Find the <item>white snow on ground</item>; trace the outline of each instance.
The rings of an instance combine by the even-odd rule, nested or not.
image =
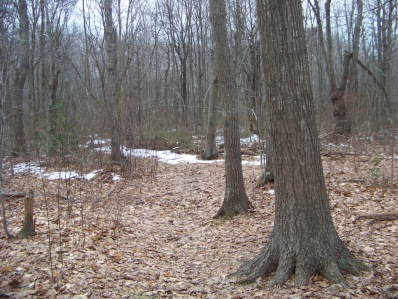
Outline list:
[[[161,151],[142,149],[133,149],[123,148],[124,155],[129,156],[148,158],[149,157],[158,158],[160,162],[171,164],[190,163],[219,163],[225,160],[210,160],[210,161],[198,159],[195,155],[183,154],[179,154],[166,150]],[[46,173],[44,168],[40,167],[39,163],[21,163],[13,166],[14,173],[21,173],[23,172],[35,174],[41,177],[46,178],[49,180],[60,180],[78,178],[90,180],[98,173],[103,170],[97,170],[90,173],[84,174],[81,175],[73,171],[63,171]],[[95,144],[105,144],[101,147],[95,148],[96,151],[110,152],[111,148],[105,145],[109,141],[105,140],[95,140]],[[260,156],[254,156],[255,160],[253,161],[242,160],[242,165],[260,165]],[[258,140],[256,136],[249,138],[241,139],[241,144],[246,144],[254,140]],[[113,181],[119,181],[123,178],[117,175],[113,175]],[[216,142],[222,142],[224,138],[219,138]]]
[[[13,168],[14,173],[28,173],[41,175],[44,171],[44,169],[39,166],[38,163],[31,162],[29,163],[22,163],[14,165]]]
[[[43,173],[42,176],[47,178],[49,180],[63,180],[75,178],[79,178],[80,177],[79,174],[73,171],[58,171],[60,172]]]
[[[210,163],[221,162],[224,160],[210,160],[210,161],[198,159],[195,155],[183,154],[179,154],[172,152],[169,150],[157,151],[153,150],[139,149],[124,149],[123,153],[127,156],[144,157],[155,157],[159,158],[159,161],[170,164],[189,163]]]
[[[74,171],[64,171],[50,172],[46,173],[44,168],[40,167],[38,163],[30,162],[32,163],[21,163],[14,165],[13,169],[15,173],[28,173],[35,174],[39,177],[48,179],[49,180],[64,180],[77,178],[82,179],[91,180],[96,175],[102,171],[102,169],[96,170],[92,172],[85,174],[80,175]],[[117,174],[113,174],[113,181],[120,181],[121,177]]]
[[[82,178],[83,178],[87,180],[91,180],[93,178],[98,174],[96,173],[102,172],[102,169],[98,170],[96,170],[90,173],[83,175],[82,174]]]
[[[240,141],[241,145],[247,145],[254,141],[255,141],[259,142],[259,138],[258,135],[252,135],[249,137],[245,138],[241,138]],[[216,143],[219,144],[223,144],[224,142],[224,136],[220,135],[222,136],[218,135],[220,136],[216,136]]]

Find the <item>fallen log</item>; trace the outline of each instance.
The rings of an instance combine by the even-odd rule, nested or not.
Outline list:
[[[359,214],[357,218],[358,219],[370,219],[384,221],[389,221],[398,219],[398,211],[395,211],[391,212],[377,213]]]
[[[27,196],[29,194],[22,192],[18,193],[10,192],[3,192],[2,195],[2,197],[6,199],[11,198],[22,198]]]
[[[241,154],[244,155],[255,156],[259,155],[259,154],[248,148],[241,148]],[[225,151],[224,149],[220,149],[219,148],[218,153],[224,153]]]

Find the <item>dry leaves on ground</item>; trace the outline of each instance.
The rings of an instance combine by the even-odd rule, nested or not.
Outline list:
[[[378,163],[379,171],[374,170],[375,162],[372,155],[329,155],[324,158],[325,175],[333,217],[339,234],[353,252],[371,267],[372,271],[358,277],[346,276],[349,287],[345,289],[330,285],[322,276],[313,277],[309,286],[295,289],[291,280],[282,288],[266,288],[268,277],[249,285],[241,285],[229,276],[241,263],[257,254],[267,241],[273,226],[274,200],[270,185],[256,190],[254,186],[260,167],[244,166],[245,185],[254,209],[247,214],[228,220],[212,220],[222,202],[224,183],[223,167],[222,163],[169,165],[160,163],[156,166],[156,175],[134,175],[117,182],[107,179],[105,172],[92,180],[76,179],[65,181],[50,181],[28,174],[4,175],[4,189],[8,191],[25,192],[30,189],[35,190],[35,214],[37,235],[27,240],[8,240],[2,231],[0,237],[0,298],[235,298],[398,298],[398,254],[397,239],[398,221],[377,221],[357,218],[360,213],[397,210],[396,188],[392,193],[380,178],[382,163]],[[11,229],[16,233],[22,226],[22,199],[7,199],[5,203]]]

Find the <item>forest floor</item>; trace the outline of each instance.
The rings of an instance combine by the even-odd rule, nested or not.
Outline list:
[[[322,276],[313,276],[309,286],[295,288],[292,279],[282,288],[269,288],[265,285],[271,279],[267,276],[250,285],[238,284],[235,277],[229,277],[242,263],[256,255],[266,243],[272,230],[274,218],[274,197],[271,184],[259,189],[254,187],[260,170],[259,166],[243,166],[246,190],[254,208],[248,213],[229,220],[212,220],[222,202],[224,189],[224,168],[222,162],[210,164],[165,164],[152,159],[135,159],[130,171],[122,170],[120,166],[106,162],[105,154],[87,152],[78,158],[41,163],[48,170],[78,170],[82,164],[87,171],[98,169],[100,163],[103,170],[90,180],[80,178],[64,180],[51,180],[28,173],[10,173],[10,159],[5,162],[3,192],[27,193],[31,188],[35,194],[35,213],[36,235],[28,239],[8,239],[2,230],[0,234],[0,298],[234,298],[398,298],[398,220],[385,221],[357,218],[360,214],[397,211],[397,157],[388,154],[389,148],[381,145],[372,145],[323,147],[324,170],[332,214],[338,234],[354,253],[372,269],[357,277],[345,274],[349,286],[342,290],[329,284]],[[23,226],[23,198],[6,198],[5,202],[10,230],[15,233]],[[111,180],[114,173],[121,175],[121,180]]]

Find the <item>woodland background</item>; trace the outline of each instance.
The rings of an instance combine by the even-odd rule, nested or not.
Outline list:
[[[11,298],[41,297],[80,298],[92,297],[157,298],[331,298],[397,298],[397,219],[367,219],[365,213],[396,212],[396,121],[398,72],[397,67],[397,1],[387,0],[361,1],[303,1],[307,42],[318,129],[322,144],[323,164],[333,218],[339,235],[355,254],[373,269],[360,277],[347,276],[348,289],[340,289],[319,276],[313,277],[309,287],[294,288],[291,282],[282,289],[268,289],[262,281],[245,287],[228,276],[244,261],[254,256],[264,245],[272,229],[274,201],[272,184],[255,188],[263,165],[244,165],[244,176],[247,192],[254,206],[249,213],[227,221],[212,219],[222,200],[224,171],[221,163],[169,165],[156,159],[154,150],[172,149],[176,152],[202,156],[211,109],[214,104],[216,128],[221,128],[225,107],[214,98],[213,47],[208,1],[197,0],[113,1],[113,11],[110,15],[101,1],[67,1],[5,0],[0,2],[0,136],[2,217],[6,215],[11,233],[17,232],[23,225],[23,198],[33,189],[36,235],[28,240],[8,240],[5,233],[0,234],[0,297]],[[266,119],[262,64],[255,0],[229,0],[227,4],[228,40],[237,86],[241,136],[247,137],[254,133],[261,141],[244,147],[244,160],[257,161],[263,158],[262,140],[266,138]],[[66,177],[55,180],[33,173],[36,166],[46,172],[94,174],[91,179]],[[123,147],[153,149],[153,156],[120,158]],[[19,165],[28,165],[22,173],[16,170]],[[212,138],[223,135],[218,129]]]
[[[160,139],[182,143],[205,132],[213,75],[213,51],[208,1],[199,0],[114,1],[111,31],[112,45],[108,49],[105,42],[105,14],[102,1],[18,1],[4,0],[0,5],[1,72],[0,89],[2,118],[2,150],[26,151],[26,149],[60,151],[76,147],[79,141],[98,135],[102,137],[117,136],[117,142],[122,145],[135,146],[145,141],[147,145]],[[323,1],[303,1],[307,39],[318,125],[320,134],[330,133],[334,129],[333,116],[344,110],[349,120],[350,133],[368,137],[375,133],[386,134],[394,129],[398,75],[397,68],[397,2],[388,0],[356,1],[330,1],[330,12],[325,11]],[[264,125],[264,104],[260,47],[255,0],[238,1],[227,1],[227,23],[231,54],[238,88],[242,133],[250,129],[259,132],[258,124]],[[344,93],[343,107],[334,107],[331,93],[337,88]],[[345,53],[353,54],[350,72],[345,74]],[[114,54],[115,68],[110,71],[107,64],[108,51]],[[216,119],[222,119],[223,109],[221,103],[216,103]],[[113,86],[110,81],[112,76],[118,79]]]

